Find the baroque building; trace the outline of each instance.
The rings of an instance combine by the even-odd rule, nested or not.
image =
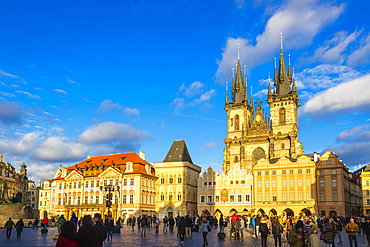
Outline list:
[[[162,219],[166,216],[183,216],[188,215],[192,217],[196,215],[197,209],[197,196],[198,178],[201,171],[201,168],[193,163],[184,140],[176,140],[172,145],[163,162],[153,164],[158,178],[156,188],[157,186],[156,203],[156,211],[160,219]]]
[[[134,215],[136,216],[144,214],[155,214],[155,200],[156,190],[155,185],[157,178],[153,166],[145,160],[145,153],[140,150],[140,156],[135,153],[122,153],[95,157],[90,156],[85,160],[67,168],[60,167],[52,180],[45,180],[43,188],[39,190],[40,196],[39,210],[42,217],[45,213],[52,215],[64,215],[69,219],[74,212],[78,218],[88,214],[100,213],[103,215],[111,214],[113,218],[117,219],[119,217],[125,219]],[[106,204],[107,194],[105,187],[109,185],[114,187],[112,199],[112,204],[108,213],[108,208]]]

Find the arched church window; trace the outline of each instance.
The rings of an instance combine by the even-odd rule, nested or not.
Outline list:
[[[182,175],[178,176],[178,183],[182,183],[182,179],[181,176]]]
[[[235,117],[235,130],[239,130],[239,117],[237,114]]]
[[[169,178],[169,183],[172,184],[173,184],[173,176],[171,174]]]
[[[162,191],[161,196],[161,201],[164,201],[164,193]]]
[[[259,147],[255,149],[252,154],[252,158],[253,166],[256,165],[258,160],[262,158],[266,158],[266,155],[264,150],[260,147]]]
[[[282,143],[281,146],[282,149],[286,148],[285,147],[284,143]]]
[[[171,191],[169,194],[169,201],[172,201],[173,196]]]
[[[181,201],[181,194],[182,193],[178,192],[178,201]]]
[[[238,161],[238,156],[235,156],[235,163],[239,162]]]
[[[283,107],[280,111],[280,121],[281,123],[285,123],[285,110]]]

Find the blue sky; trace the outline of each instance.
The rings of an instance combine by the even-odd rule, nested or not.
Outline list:
[[[369,1],[333,1],[291,0],[283,1],[112,1],[108,3],[97,1],[1,2],[0,25],[2,29],[0,43],[0,153],[18,169],[23,161],[27,163],[30,176],[35,180],[51,178],[59,165],[72,165],[90,155],[99,155],[144,150],[149,162],[162,162],[174,140],[184,139],[194,162],[204,169],[211,165],[221,172],[224,145],[223,141],[226,136],[225,83],[231,80],[231,70],[237,62],[237,47],[239,42],[241,64],[247,65],[248,95],[252,86],[254,99],[266,100],[269,73],[274,74],[274,58],[280,55],[280,32],[282,32],[285,58],[291,57],[291,64],[295,69],[301,106],[299,110],[299,140],[303,143],[305,153],[334,151],[352,170],[360,164],[368,164],[370,159],[370,119],[369,114],[370,96],[370,76],[368,72],[370,59],[370,33],[368,13]],[[262,106],[268,110],[266,101]]]

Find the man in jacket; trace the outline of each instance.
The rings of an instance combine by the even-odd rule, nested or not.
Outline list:
[[[222,216],[222,213],[220,217],[219,224],[220,229],[219,233],[221,233],[224,226],[223,214]]]
[[[342,231],[343,225],[340,218],[338,216],[337,221],[336,230],[340,241],[339,242],[338,244],[341,245],[342,243],[341,233]]]
[[[295,226],[289,233],[288,238],[288,242],[290,246],[291,247],[299,247],[303,246],[304,242],[303,235],[303,223],[300,219]]]
[[[191,227],[192,221],[189,216],[190,215],[186,215],[185,219],[186,223],[186,232],[185,237],[187,238],[189,235],[189,238],[192,238],[192,234]]]
[[[107,237],[107,230],[104,224],[102,224],[101,219],[101,215],[100,213],[96,213],[94,216],[93,220],[95,223],[95,227],[98,228],[99,231],[101,235],[101,246],[103,246],[103,242]]]
[[[15,228],[15,225],[13,221],[12,221],[10,217],[9,219],[5,224],[4,228],[6,229],[6,237],[9,238],[10,238],[12,230],[13,225]]]
[[[336,246],[335,245],[335,236],[337,232],[336,230],[337,226],[336,222],[332,219],[334,218],[330,218],[329,220],[329,224],[330,223],[332,227],[333,239],[332,247]]]
[[[345,229],[348,234],[350,245],[350,247],[352,247],[352,241],[354,241],[356,247],[358,246],[357,239],[357,233],[359,230],[359,228],[357,224],[355,223],[353,218],[352,217],[347,225],[346,225]]]
[[[163,226],[164,224],[163,228],[163,232],[166,231],[167,233],[168,223],[168,219],[166,215],[163,219]]]
[[[148,223],[147,219],[145,215],[143,215],[141,219],[141,237],[144,237],[142,236],[146,237],[146,228],[148,224]]]
[[[370,218],[367,218],[366,222],[364,223],[363,228],[365,234],[368,242],[368,245],[370,245]]]
[[[109,216],[106,218],[105,224],[107,231],[107,240],[109,240],[109,236],[110,237],[112,241],[112,233],[114,225],[113,219]],[[138,223],[139,225],[139,222]]]

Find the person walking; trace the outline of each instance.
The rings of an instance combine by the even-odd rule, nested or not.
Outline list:
[[[171,230],[172,232],[175,224],[173,216],[170,216],[169,221],[170,232]]]
[[[155,216],[154,215],[155,221],[155,225],[156,229],[155,233],[158,234],[159,232],[159,218]]]
[[[61,227],[66,220],[65,221],[64,215],[62,215],[58,218],[57,225],[58,232],[59,236],[61,232]]]
[[[112,218],[108,216],[105,221],[105,225],[107,230],[107,241],[109,241],[109,236],[112,242],[112,233],[114,225],[113,219]]]
[[[61,234],[60,234],[57,240],[56,246],[54,247],[79,247],[79,241],[75,240],[71,240],[65,237]],[[61,229],[61,233],[63,232],[67,233],[74,234],[76,233],[77,229],[76,225],[73,222],[69,221],[64,221],[60,229]]]
[[[17,238],[20,238],[21,234],[21,232],[23,231],[24,225],[24,223],[21,218],[16,224],[15,226],[17,234]]]
[[[240,216],[238,219],[237,217],[234,224],[235,230],[235,238],[239,240],[240,238],[240,227],[241,229]]]
[[[305,243],[306,245],[304,246],[309,247],[319,247],[319,239],[317,235],[318,231],[318,229],[316,225],[314,224],[312,225],[304,225],[304,229],[303,230],[304,234],[306,234]]]
[[[279,243],[279,247],[281,247],[281,235],[283,232],[283,227],[280,223],[278,218],[275,218],[275,220],[272,225],[272,233],[274,237],[275,243],[275,247],[277,247],[278,242]]]
[[[260,215],[257,215],[255,219],[256,233],[256,237],[257,239],[260,234],[260,231],[259,231],[261,219]]]
[[[219,226],[220,230],[219,233],[221,233],[224,226],[224,221],[222,213],[220,216],[219,222]]]
[[[345,228],[345,229],[348,234],[350,246],[350,247],[354,246],[352,244],[353,241],[355,243],[355,247],[359,246],[358,245],[357,238],[357,233],[359,230],[359,228],[357,224],[355,223],[353,218],[351,218]]]
[[[47,230],[48,225],[48,221],[49,221],[47,216],[45,214],[45,216],[42,221],[43,230],[45,230],[43,231]]]
[[[331,247],[332,246],[332,242],[334,242],[334,240],[333,227],[331,223],[330,223],[328,218],[327,217],[324,221],[323,229],[322,234],[320,238],[322,240],[323,240],[327,247]]]
[[[95,223],[95,227],[99,230],[101,237],[101,247],[103,246],[103,242],[107,237],[107,230],[105,225],[103,223],[102,225],[101,214],[99,213],[95,213],[97,214],[94,214],[93,222]]]
[[[188,238],[186,237],[192,238],[192,230],[191,232],[192,219],[188,216],[190,215],[186,215],[185,219],[186,223],[186,232],[185,237]]]
[[[203,218],[202,222],[201,223],[200,229],[203,236],[203,246],[208,246],[207,235],[209,231],[211,228],[206,218]]]
[[[134,225],[135,227],[136,219],[134,215],[133,218],[132,217],[131,222],[132,230],[134,230]]]
[[[337,220],[336,229],[339,239],[339,243],[337,244],[342,245],[342,239],[341,234],[343,227],[343,225],[340,218],[338,216]]]
[[[181,217],[178,224],[178,231],[181,241],[181,245],[184,245],[185,234],[186,230],[186,222],[184,218],[185,217]]]
[[[290,246],[291,247],[301,247],[304,245],[303,232],[303,222],[300,220],[298,220],[295,226],[289,231],[288,238],[288,242]]]
[[[370,218],[367,218],[365,223],[363,225],[363,230],[366,236],[366,238],[369,246],[370,244]]]
[[[146,230],[148,223],[147,219],[144,214],[141,219],[141,237],[144,237],[142,236],[146,237]]]
[[[267,238],[269,234],[269,231],[267,223],[267,219],[265,218],[263,218],[260,222],[259,232],[260,232],[261,237],[261,241],[262,247],[267,247]]]
[[[75,223],[76,227],[78,222],[78,217],[76,216],[74,212],[73,211],[70,221],[74,223]]]
[[[167,233],[168,223],[168,219],[166,215],[163,219],[163,232],[166,231]]]
[[[256,228],[255,217],[253,214],[252,221],[252,225],[253,233],[253,237],[256,237],[257,233],[256,235]]]
[[[335,238],[337,225],[335,221],[334,221],[332,217],[331,219],[330,217],[329,222],[332,226],[333,239],[332,246],[333,247],[335,247]]]
[[[6,229],[6,237],[9,238],[10,238],[13,226],[16,227],[14,223],[11,219],[10,217],[9,219],[5,224],[4,228]]]
[[[241,217],[240,220],[240,225],[241,223],[240,230],[241,239],[243,239],[244,235],[243,237],[244,226],[245,228],[245,222],[244,217]]]
[[[38,230],[38,226],[39,222],[38,218],[36,217],[34,222],[33,225],[33,231],[36,227],[36,230]]]

